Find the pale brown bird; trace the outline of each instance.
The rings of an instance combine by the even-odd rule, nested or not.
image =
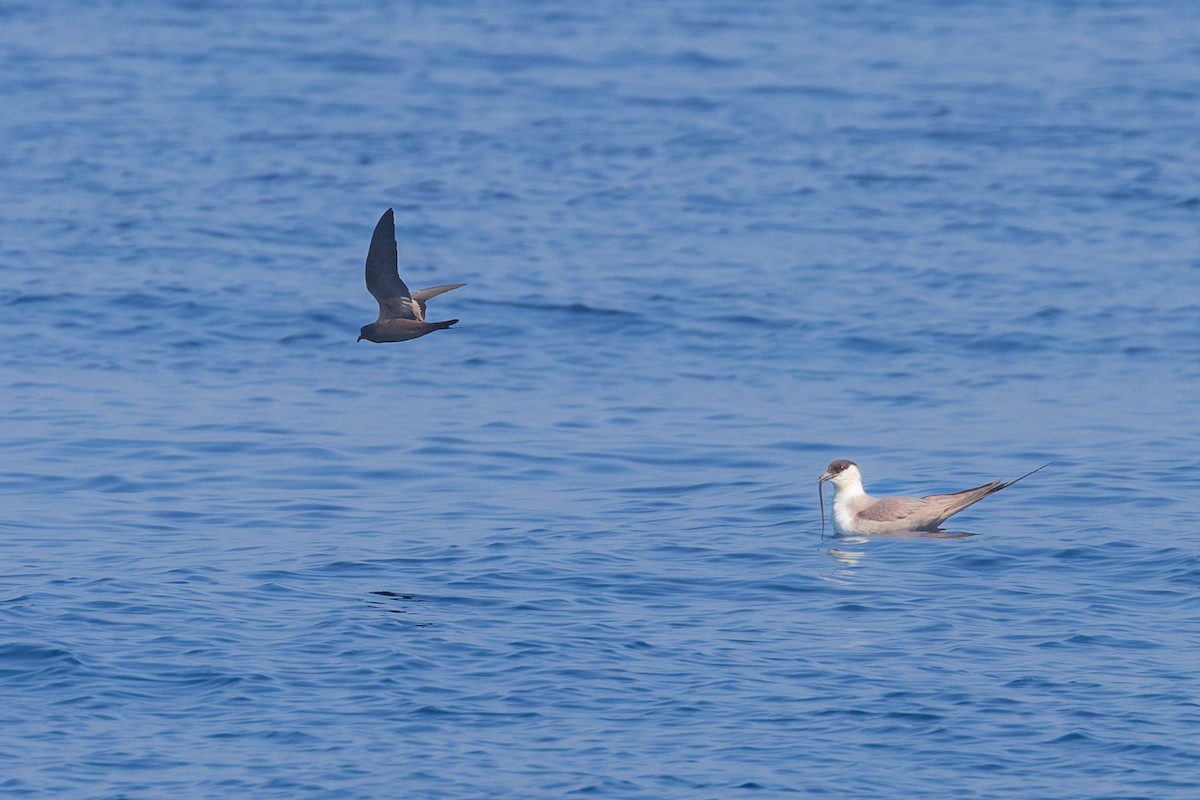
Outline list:
[[[838,534],[886,534],[919,531],[936,531],[945,520],[988,496],[1004,489],[1050,465],[1046,464],[1011,481],[1005,482],[999,479],[981,486],[951,494],[931,495],[919,498],[899,497],[875,498],[866,493],[859,468],[854,462],[843,459],[832,461],[819,479],[818,488],[827,481],[833,484],[835,492],[833,504],[833,525]],[[822,525],[824,529],[824,506],[821,498]]]
[[[398,273],[398,258],[392,209],[388,209],[381,217],[374,231],[366,260],[365,275],[367,289],[379,303],[379,316],[376,322],[361,327],[359,339],[379,343],[405,341],[423,336],[433,331],[451,328],[459,319],[431,322],[425,320],[426,301],[443,293],[466,285],[461,283],[437,286],[410,292]]]

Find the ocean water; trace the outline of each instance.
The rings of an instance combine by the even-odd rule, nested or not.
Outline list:
[[[1155,0],[948,2],[329,2],[0,2],[0,762],[0,796],[70,798],[1195,798],[1200,791],[1200,6]],[[952,538],[837,538],[821,531],[815,478],[836,457],[855,459],[875,494],[945,492],[1055,464],[953,519]],[[411,286],[468,283],[430,303],[431,319],[462,318],[456,329],[398,345],[354,342],[377,308],[363,286],[363,259],[375,220],[395,208],[402,274]]]

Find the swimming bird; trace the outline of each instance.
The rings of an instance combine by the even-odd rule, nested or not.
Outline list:
[[[366,260],[365,273],[367,289],[379,303],[379,316],[377,321],[362,327],[357,341],[364,339],[377,343],[405,341],[423,336],[433,331],[450,328],[458,319],[434,322],[427,322],[425,318],[427,300],[465,285],[461,283],[437,286],[410,292],[398,273],[398,257],[395,236],[393,209],[388,209],[379,220],[373,234]]]
[[[838,534],[885,534],[918,531],[936,531],[945,520],[988,496],[1004,489],[1050,465],[1047,464],[1008,482],[998,479],[987,484],[951,494],[931,495],[919,498],[899,497],[876,498],[867,494],[863,486],[860,468],[852,461],[839,459],[832,461],[819,479],[818,488],[827,481],[833,484],[835,492],[833,504],[833,525]],[[824,505],[821,497],[822,531],[824,528]]]

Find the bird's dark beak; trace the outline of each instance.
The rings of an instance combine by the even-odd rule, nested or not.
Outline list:
[[[356,343],[361,341],[363,338],[364,337],[360,335],[356,340]]]
[[[818,484],[831,480],[834,475],[827,470],[819,477]]]

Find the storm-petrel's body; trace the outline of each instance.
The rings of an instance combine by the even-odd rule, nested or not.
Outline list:
[[[426,301],[445,292],[461,287],[464,283],[443,285],[410,292],[398,273],[398,258],[392,209],[388,209],[379,220],[372,237],[366,261],[365,275],[367,289],[379,303],[379,316],[377,321],[362,327],[359,338],[378,343],[404,341],[420,337],[436,330],[447,329],[460,320],[427,322],[425,318]]]

